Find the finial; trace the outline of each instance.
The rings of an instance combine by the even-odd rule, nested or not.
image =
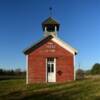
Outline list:
[[[52,16],[52,7],[49,8],[50,12],[50,16]]]

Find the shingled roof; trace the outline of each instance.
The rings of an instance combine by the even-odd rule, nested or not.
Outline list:
[[[42,26],[43,25],[53,24],[60,25],[59,22],[58,22],[51,17],[48,18],[42,22]]]

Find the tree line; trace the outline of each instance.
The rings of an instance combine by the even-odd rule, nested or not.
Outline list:
[[[85,75],[100,75],[100,63],[95,63],[90,70],[84,70],[79,68],[76,72],[76,78],[79,79],[83,79]]]
[[[17,77],[17,78],[20,77],[18,78],[24,77],[25,79],[26,71],[21,71],[21,69],[17,68],[19,69],[11,70],[0,69],[0,79],[3,79],[8,78],[6,79],[10,78],[18,76]],[[83,79],[85,75],[100,75],[100,64],[99,63],[95,63],[90,70],[86,70],[86,71],[82,69],[79,68],[76,72],[76,75],[77,79]],[[6,77],[5,78],[5,76],[6,76]],[[9,78],[9,76],[10,76],[10,77]]]
[[[10,70],[0,69],[0,76],[3,75],[16,75],[14,76],[18,75],[16,76],[21,75],[25,75],[26,72],[25,71],[21,71],[21,69]]]

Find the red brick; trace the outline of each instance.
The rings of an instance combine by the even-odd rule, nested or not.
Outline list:
[[[56,82],[65,82],[70,80],[74,80],[74,64],[73,55],[69,52],[60,46],[56,43],[51,40],[50,41],[43,45],[32,52],[28,55],[28,79],[29,83],[35,83],[46,82],[46,58],[49,57],[55,57],[56,59]],[[56,45],[55,50],[55,52],[48,51],[48,52],[46,51],[50,49],[47,49],[47,44],[50,42],[51,42]],[[60,71],[63,73],[59,74],[59,72]]]

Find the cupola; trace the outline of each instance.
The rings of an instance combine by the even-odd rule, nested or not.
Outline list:
[[[44,36],[53,35],[57,36],[57,31],[58,33],[60,24],[55,20],[51,17],[48,18],[42,22],[42,26],[44,34]]]

